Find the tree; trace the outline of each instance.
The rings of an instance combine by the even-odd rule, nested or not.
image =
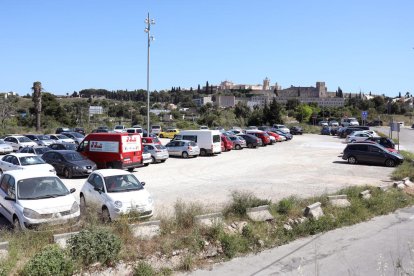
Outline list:
[[[42,101],[42,86],[41,82],[37,81],[33,83],[32,91],[33,90],[32,100],[34,104],[34,108],[36,117],[36,131],[39,131],[41,127],[41,121]]]
[[[343,92],[341,88],[339,86],[338,88],[338,97],[343,98]]]
[[[248,118],[250,114],[250,109],[246,104],[246,103],[239,101],[236,105],[234,111],[236,117],[239,118]]]
[[[209,90],[209,83],[210,82],[206,81],[206,94],[208,94]]]
[[[269,108],[268,114],[266,118],[266,121],[270,124],[282,123],[283,125],[282,112],[283,108],[282,105],[277,102],[276,99],[273,98],[272,102],[270,103]]]
[[[298,105],[299,107],[300,101],[297,99],[290,99],[288,100],[287,101],[286,106],[286,110],[295,110]]]
[[[309,105],[305,104],[300,104],[296,109],[297,113],[296,114],[296,119],[300,122],[307,122],[309,121],[311,116],[313,112],[313,110]]]
[[[18,102],[18,98],[14,96],[10,96],[6,98],[2,97],[1,96],[0,103],[0,119],[2,130],[5,130],[6,126],[6,121],[13,115]]]

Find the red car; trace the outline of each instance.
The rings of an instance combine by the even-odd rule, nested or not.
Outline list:
[[[156,137],[143,137],[142,140],[142,144],[156,144],[161,145],[161,141]]]
[[[221,141],[222,141],[224,146],[224,150],[221,151],[229,151],[233,149],[233,143],[227,136],[223,135],[221,135]],[[223,150],[223,147],[222,148]]]
[[[271,144],[271,141],[269,136],[266,132],[259,130],[248,130],[247,129],[246,134],[250,134],[255,136],[262,140],[262,145],[265,146]]]
[[[276,133],[269,131],[267,131],[267,133],[269,136],[273,136],[276,140],[278,142],[282,141],[281,140],[281,137]]]

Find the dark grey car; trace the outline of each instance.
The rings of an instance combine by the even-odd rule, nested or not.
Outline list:
[[[388,167],[393,167],[402,163],[404,159],[403,156],[395,152],[390,152],[385,148],[379,144],[369,143],[351,143],[353,144],[348,144],[343,153],[342,159],[347,160],[349,164],[363,163],[370,164],[384,165]]]
[[[88,159],[79,153],[75,151],[69,150],[52,150],[47,152],[42,155],[42,159],[53,166],[55,169],[57,174],[63,175],[67,178],[71,178],[75,176],[87,176],[93,171],[97,169],[97,165],[92,161]]]

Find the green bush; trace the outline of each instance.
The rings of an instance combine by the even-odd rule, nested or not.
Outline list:
[[[24,275],[40,275],[38,276],[51,275],[55,276],[58,275],[72,275],[74,270],[73,264],[72,260],[65,255],[65,252],[56,245],[49,245],[39,252],[25,265],[23,270],[21,274]]]
[[[268,200],[260,199],[253,195],[253,194],[245,192],[239,192],[237,191],[232,193],[232,201],[229,206],[226,207],[225,211],[224,211],[227,216],[231,213],[237,215],[242,216],[246,215],[246,212],[247,208],[251,208],[269,204],[272,203]]]
[[[291,209],[293,209],[297,201],[294,197],[288,197],[290,198],[285,198],[279,201],[278,205],[277,206],[277,212],[280,214],[287,215]]]
[[[247,240],[242,237],[238,235],[223,234],[220,238],[220,240],[224,254],[229,258],[233,258],[238,252],[246,252],[248,249],[248,244]]]
[[[181,201],[177,201],[174,206],[175,212],[176,223],[178,227],[183,229],[187,229],[193,226],[194,220],[194,216],[202,214],[203,209],[200,205],[193,203],[187,204]]]
[[[151,276],[156,275],[156,272],[153,267],[149,264],[143,261],[140,261],[134,268],[133,276]]]
[[[83,230],[68,240],[68,247],[70,250],[73,259],[78,261],[81,264],[85,266],[97,262],[104,264],[109,264],[117,260],[121,247],[121,242],[119,238],[112,233],[106,228],[93,228],[84,230]]]

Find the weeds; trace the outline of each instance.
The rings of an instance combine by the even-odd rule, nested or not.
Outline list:
[[[272,203],[268,200],[258,198],[251,193],[245,192],[240,192],[236,191],[232,193],[232,202],[225,208],[224,212],[226,216],[232,214],[240,216],[245,216],[247,208],[251,208],[269,204]]]

